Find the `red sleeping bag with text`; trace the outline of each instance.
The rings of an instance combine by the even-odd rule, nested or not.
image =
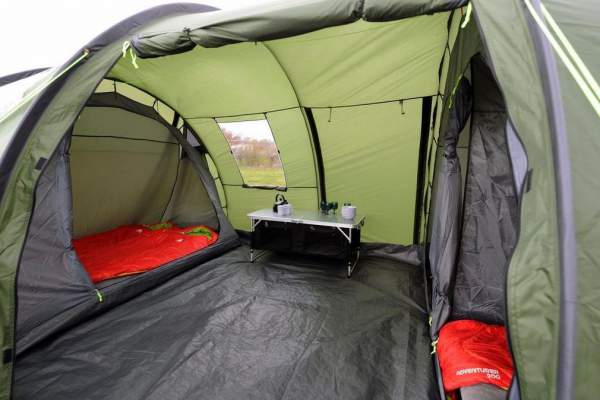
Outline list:
[[[151,225],[125,225],[109,231],[88,236],[73,240],[73,245],[80,260],[94,283],[113,278],[148,271],[209,246],[217,240],[219,234],[204,225],[182,228],[170,223],[162,223]]]
[[[483,383],[495,385],[505,390],[509,388],[513,374],[513,365],[508,346],[506,331],[503,326],[486,324],[475,320],[457,320],[445,324],[440,332],[437,345],[437,350],[444,386],[446,393],[451,394],[460,388]]]

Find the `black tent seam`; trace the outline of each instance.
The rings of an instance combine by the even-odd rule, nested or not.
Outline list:
[[[315,186],[288,186],[284,188],[282,187],[257,186],[252,186],[245,184],[238,184],[222,183],[222,186],[235,187],[239,187],[251,189],[273,189],[283,191],[287,191],[282,189],[317,189],[317,187]]]
[[[156,143],[174,145],[179,145],[178,143],[162,141],[150,139],[125,137],[110,135],[81,135],[73,134],[72,137],[89,138],[97,138],[120,139],[126,140],[143,141]]]
[[[318,183],[321,196],[320,200],[323,202],[327,201],[324,163],[322,153],[318,131],[312,110],[313,109],[305,107],[304,110],[309,126],[310,127],[309,132],[312,136],[313,145],[315,150],[316,159],[317,167],[317,171],[320,178]]]
[[[422,104],[421,126],[418,165],[417,170],[417,181],[413,229],[413,244],[418,244],[420,240],[421,213],[424,206],[422,203],[423,199],[426,168],[428,145],[430,130],[432,103],[433,96],[423,99]]]

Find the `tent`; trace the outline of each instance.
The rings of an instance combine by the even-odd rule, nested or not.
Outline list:
[[[595,134],[600,113],[599,5],[591,0],[569,3],[559,0],[441,1],[297,0],[223,12],[204,5],[176,4],[153,8],[125,20],[99,36],[33,88],[0,118],[0,136],[6,147],[0,151],[0,343],[2,350],[0,398],[433,398],[443,396],[435,345],[440,329],[450,320],[473,319],[506,327],[516,372],[510,388],[510,399],[593,399],[598,394],[600,310],[598,306],[598,204],[594,171],[600,140]],[[247,212],[271,206],[275,193],[283,193],[296,209],[317,209],[322,201],[351,201],[368,217],[362,233],[361,267],[357,276],[346,280],[329,261],[272,254],[257,263],[249,263],[244,233],[250,230]],[[218,231],[216,243],[146,272],[92,283],[73,245],[73,240],[127,224],[151,224],[173,222],[181,226],[206,225]],[[243,126],[262,132],[261,161],[244,159]],[[252,176],[253,167],[268,160],[269,173]],[[0,79],[4,85],[20,76]]]

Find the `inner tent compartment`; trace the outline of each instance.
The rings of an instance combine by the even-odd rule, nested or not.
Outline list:
[[[90,99],[74,126],[69,150],[73,203],[73,244],[80,259],[95,284],[108,279],[146,271],[201,250],[217,240],[219,224],[215,209],[197,173],[196,168],[209,169],[205,159],[199,151],[203,165],[195,166],[193,161],[181,147],[178,140],[194,141],[197,146],[192,151],[203,150],[187,126],[179,130],[163,119],[155,109],[133,101],[117,92],[116,87],[113,93],[97,93]],[[177,117],[173,114],[172,123],[177,123]]]
[[[516,228],[517,195],[506,141],[508,121],[501,103],[496,111],[477,107],[503,101],[497,88],[491,103],[485,103],[474,81],[493,83],[474,22],[461,31],[462,13],[453,11],[382,23],[357,22],[284,39],[211,48],[196,47],[184,53],[137,61],[138,69],[125,57],[115,64],[47,165],[40,181],[33,221],[19,276],[19,345],[23,353],[16,362],[16,398],[84,398],[92,386],[100,399],[130,393],[132,398],[307,398],[399,398],[430,399],[438,394],[430,347],[442,325],[450,319],[470,318],[504,324],[503,279],[514,244]],[[316,209],[321,199],[353,202],[367,217],[363,238],[364,255],[356,275],[350,280],[331,262],[273,254],[250,264],[234,230],[249,231],[246,213],[270,205],[276,191],[246,185],[219,123],[267,120],[278,148],[286,179],[285,195],[296,209]],[[205,224],[219,229],[219,241],[199,254],[145,273],[92,285],[72,248],[70,240],[124,224],[168,221],[184,225]],[[479,264],[468,261],[475,239],[469,237],[475,216],[468,212],[476,201],[473,187],[479,178],[502,190],[493,194],[503,218],[500,238],[487,243],[497,251]],[[50,231],[36,228],[36,221],[44,222],[42,200],[66,204],[51,217],[61,222],[52,240],[31,240]],[[53,270],[34,269],[39,244],[54,247]],[[444,139],[459,140],[454,158],[464,167],[449,171]],[[122,130],[121,117],[133,109],[150,119],[127,118],[131,125]],[[489,110],[502,115],[497,124],[479,120]],[[453,223],[450,242],[444,234],[443,218]],[[444,189],[455,194],[453,203],[444,202]],[[102,130],[89,125],[90,119],[103,121]],[[453,120],[453,112],[467,115],[460,123]],[[119,182],[112,186],[100,185],[114,177]],[[119,126],[117,136],[104,126]],[[431,249],[431,260],[424,252],[427,243]],[[159,118],[161,131],[152,130]],[[135,141],[139,154],[127,143]],[[457,109],[470,102],[472,109]],[[487,127],[487,136],[478,127]]]
[[[124,84],[111,83],[112,92],[97,91],[87,102],[80,115],[44,168],[36,192],[36,202],[19,275],[19,309],[17,327],[21,352],[55,331],[72,325],[94,312],[119,303],[239,244],[237,236],[225,216],[205,152],[192,131],[181,121],[178,129],[176,114],[165,106],[157,106],[153,98]],[[161,226],[167,222],[175,225],[167,230]]]

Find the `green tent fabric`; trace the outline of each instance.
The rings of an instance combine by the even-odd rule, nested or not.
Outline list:
[[[0,367],[0,398],[9,398],[15,346],[15,280],[29,225],[41,165],[48,160],[80,114],[91,94],[119,88],[127,97],[154,107],[166,121],[183,121],[196,134],[207,152],[205,159],[223,207],[235,229],[249,231],[248,212],[269,206],[277,190],[247,187],[219,123],[265,119],[269,124],[280,154],[286,181],[286,196],[296,209],[316,209],[321,200],[352,201],[367,215],[362,241],[427,247],[431,238],[432,192],[444,146],[440,139],[449,123],[453,97],[461,79],[469,79],[471,57],[483,53],[505,102],[508,122],[517,135],[527,155],[527,176],[519,203],[518,241],[506,270],[506,324],[518,376],[518,393],[522,399],[594,399],[599,391],[594,378],[600,373],[600,322],[598,264],[598,185],[594,174],[599,138],[595,135],[600,117],[600,59],[600,5],[594,0],[500,0],[496,1],[424,0],[296,0],[235,10],[207,12],[199,6],[177,5],[152,9],[120,24],[95,40],[51,74],[57,78],[6,116],[0,116],[0,141],[8,144],[0,152],[0,323],[0,341],[5,361]],[[469,156],[468,123],[458,148],[461,163]]]

